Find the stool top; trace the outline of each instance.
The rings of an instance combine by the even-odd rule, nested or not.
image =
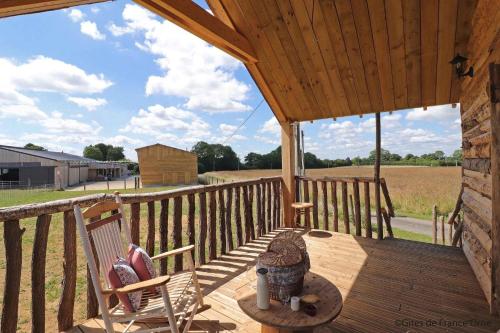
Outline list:
[[[303,209],[312,208],[313,206],[313,204],[312,203],[304,202],[296,202],[291,204],[292,208],[299,209]]]

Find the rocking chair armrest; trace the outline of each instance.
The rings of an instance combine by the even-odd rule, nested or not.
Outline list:
[[[189,252],[193,250],[194,249],[194,245],[189,245],[184,247],[183,247],[169,251],[162,253],[150,258],[153,260],[163,259],[163,258],[175,255],[181,254],[185,252]]]
[[[103,294],[128,293],[137,291],[148,288],[160,286],[164,285],[170,280],[170,276],[164,275],[155,278],[128,285],[120,288],[108,289],[103,289]]]

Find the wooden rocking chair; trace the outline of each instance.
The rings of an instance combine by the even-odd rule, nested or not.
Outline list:
[[[183,332],[187,332],[199,307],[203,306],[203,297],[199,286],[191,253],[195,247],[191,245],[151,257],[154,262],[167,257],[186,253],[186,257],[189,269],[171,277],[167,275],[161,276],[157,273],[157,277],[149,280],[143,281],[116,289],[111,288],[107,272],[117,257],[126,258],[126,247],[132,242],[129,227],[124,216],[124,212],[120,197],[116,194],[116,202],[100,202],[90,207],[82,212],[78,205],[74,206],[75,216],[95,291],[107,333],[115,333],[114,323],[123,323],[125,327],[122,332],[129,332],[135,323],[146,322],[165,323],[165,326],[138,330],[134,327],[134,332],[157,332],[170,331],[174,333],[179,333],[180,326],[186,321]],[[135,292],[142,290],[142,297],[139,309],[134,312],[126,312],[124,305],[120,302],[115,307],[110,307],[110,296],[114,294]],[[153,294],[149,291],[155,288],[161,291]],[[107,213],[111,213],[108,217],[100,218]],[[84,222],[90,220],[88,224]],[[98,269],[100,265],[100,274]]]

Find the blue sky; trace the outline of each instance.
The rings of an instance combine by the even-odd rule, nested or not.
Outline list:
[[[267,104],[263,104],[240,130],[228,142],[227,139],[263,98],[241,63],[179,28],[129,1],[116,1],[32,15],[9,18],[0,21],[0,144],[19,145],[32,142],[53,150],[81,154],[85,145],[101,142],[124,146],[128,158],[136,160],[135,148],[157,142],[185,149],[200,140],[230,144],[242,159],[249,151],[265,153],[279,145],[279,126]],[[447,105],[433,108],[405,110],[382,115],[382,143],[384,148],[403,155],[408,153],[421,154],[441,149],[449,154],[460,146],[460,130],[459,109]],[[303,123],[307,149],[322,158],[339,158],[365,156],[374,148],[374,117],[369,115],[362,118],[352,117]]]

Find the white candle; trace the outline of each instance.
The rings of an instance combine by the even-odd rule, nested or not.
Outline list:
[[[291,298],[291,307],[292,311],[299,311],[300,309],[300,297],[294,296],[292,297]]]

